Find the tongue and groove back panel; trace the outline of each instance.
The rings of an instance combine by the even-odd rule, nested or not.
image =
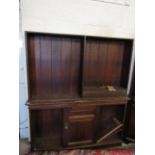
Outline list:
[[[110,43],[106,41],[90,39],[87,42],[86,46],[85,59],[84,64],[85,62],[85,69],[84,76],[85,81],[84,81],[86,86],[101,86],[106,83],[110,85],[119,85],[120,81],[121,68],[123,56],[123,45],[122,43],[112,42]]]
[[[70,97],[74,97],[79,95],[80,88],[79,87],[80,72],[81,46],[81,38],[77,37],[58,36],[52,35],[32,34],[28,34],[28,60],[29,66],[28,64],[29,78],[29,94],[31,99],[40,98],[45,98]]]
[[[130,62],[131,50],[127,50],[130,46],[127,45],[128,41],[123,40],[119,40],[94,38],[88,37],[87,40],[85,48],[84,59],[84,68],[83,77],[84,87],[99,87],[105,85],[110,85],[127,87],[127,80],[126,80],[128,76]]]

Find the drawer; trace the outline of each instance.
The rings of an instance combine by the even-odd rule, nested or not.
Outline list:
[[[78,106],[70,108],[69,113],[70,116],[79,115],[90,115],[95,113],[95,111],[96,107],[94,106]]]
[[[68,119],[69,119],[69,122],[84,122],[94,120],[95,116],[94,114],[80,114],[82,115],[79,114],[77,115],[70,115]]]

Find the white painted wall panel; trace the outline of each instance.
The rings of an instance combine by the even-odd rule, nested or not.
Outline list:
[[[22,20],[23,30],[26,31],[44,32],[51,33],[75,34],[83,35],[102,36],[108,37],[125,38],[134,38],[134,0],[130,0],[130,6],[125,6],[113,4],[90,0],[56,0],[22,0]]]

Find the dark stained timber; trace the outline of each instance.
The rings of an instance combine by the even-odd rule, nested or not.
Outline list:
[[[63,37],[47,35],[39,35],[31,34],[29,35],[28,36],[28,53],[29,65],[28,63],[29,77],[30,85],[29,89],[30,93],[30,97],[33,99],[42,98],[40,99],[47,98],[57,98],[62,97],[62,98],[66,96],[68,97],[72,97],[79,96],[79,85],[80,69],[81,47],[81,39],[76,37]]]
[[[27,33],[27,52],[28,86],[29,97],[27,105],[28,105],[30,113],[30,121],[31,143],[32,150],[48,150],[86,148],[120,144],[120,138],[126,119],[126,105],[130,99],[126,94],[127,89],[132,47],[132,40],[116,39],[81,36],[33,33]]]

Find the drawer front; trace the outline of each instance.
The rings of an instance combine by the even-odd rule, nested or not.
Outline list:
[[[74,116],[85,115],[94,114],[95,110],[95,106],[78,106],[70,108],[69,114],[70,116]]]
[[[94,129],[95,111],[95,107],[86,107],[82,106],[80,107],[76,107],[64,110],[64,145],[71,146],[81,145],[94,143],[93,142]]]

